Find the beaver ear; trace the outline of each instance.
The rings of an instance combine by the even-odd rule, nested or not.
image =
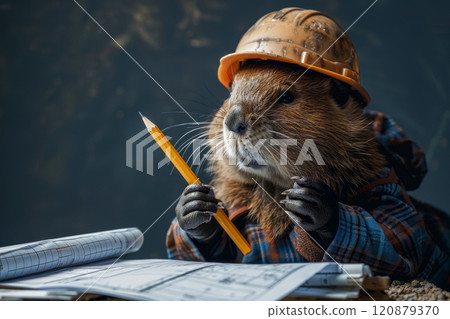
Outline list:
[[[351,86],[341,81],[332,78],[331,81],[332,86],[331,89],[331,94],[334,99],[336,102],[340,107],[344,107],[345,103],[348,101],[351,90]]]

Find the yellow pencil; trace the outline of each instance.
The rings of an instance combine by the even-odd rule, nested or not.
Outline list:
[[[146,117],[140,113],[143,120],[149,133],[171,161],[184,178],[189,184],[200,183],[198,178],[165,136],[159,128]],[[251,246],[237,229],[222,209],[218,209],[214,217],[220,225],[230,237],[244,255],[247,255],[251,250]]]

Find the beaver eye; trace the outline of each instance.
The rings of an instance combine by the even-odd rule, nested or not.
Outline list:
[[[289,104],[293,102],[294,98],[294,96],[289,92],[285,92],[280,96],[279,101],[283,104]]]

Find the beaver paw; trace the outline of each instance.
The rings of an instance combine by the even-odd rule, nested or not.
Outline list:
[[[285,211],[295,225],[310,233],[323,245],[329,246],[337,230],[339,214],[338,213],[338,199],[336,194],[325,183],[312,180],[305,177],[295,177],[291,178],[295,181],[292,189],[288,189],[282,193],[287,198],[279,202],[287,209]]]
[[[218,208],[223,208],[215,197],[212,186],[204,184],[195,183],[187,186],[184,190],[179,200],[175,210],[179,225],[190,237],[202,241],[210,240],[217,232],[217,222],[212,218],[215,214]]]

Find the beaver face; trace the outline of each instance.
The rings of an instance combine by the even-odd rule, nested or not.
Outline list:
[[[340,105],[335,101],[333,79],[313,71],[283,63],[261,61],[242,66],[235,76],[230,95],[214,118],[215,132],[211,131],[212,143],[211,147],[222,153],[224,160],[218,165],[226,165],[236,177],[247,181],[256,176],[272,181],[281,186],[291,185],[290,177],[295,175],[317,177],[317,175],[324,172],[310,150],[308,157],[301,158],[302,148],[305,144],[305,140],[312,140],[326,165],[329,160],[336,161],[345,151],[339,147],[345,139],[351,140],[351,122],[362,114],[361,109],[356,105]],[[341,98],[345,103],[348,98]],[[220,124],[221,130],[216,129]]]

